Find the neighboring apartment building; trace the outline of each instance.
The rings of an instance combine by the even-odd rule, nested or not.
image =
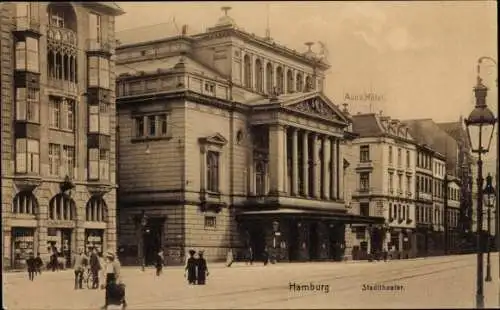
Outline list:
[[[119,202],[120,256],[125,264],[134,264],[140,258],[150,264],[159,249],[164,249],[170,263],[183,263],[190,248],[203,249],[208,260],[223,260],[231,247],[239,256],[251,247],[257,259],[267,250],[280,260],[338,259],[343,257],[346,223],[376,223],[379,219],[348,214],[344,203],[343,156],[340,146],[350,119],[323,94],[325,71],[330,66],[311,50],[301,53],[277,44],[270,37],[262,38],[239,29],[227,12],[214,26],[202,33],[189,35],[187,26],[183,26],[181,33],[144,42],[131,42],[129,37],[144,38],[152,33],[150,28],[145,34],[126,32],[119,35],[121,46],[117,49],[118,69],[119,164],[120,176]]]
[[[124,12],[112,2],[6,2],[1,4],[0,22],[1,30],[1,100],[2,104],[1,125],[1,176],[3,263],[5,268],[24,268],[29,252],[40,253],[44,258],[55,251],[70,261],[71,254],[80,248],[96,247],[101,250],[116,248],[115,213],[115,124],[114,47],[114,18]]]
[[[361,216],[382,216],[386,219],[384,229],[373,230],[366,248],[361,248],[360,251],[373,253],[388,249],[394,257],[411,257],[416,255],[415,214],[415,182],[416,148],[415,143],[407,128],[400,121],[376,114],[358,114],[353,116],[353,131],[360,136],[354,140],[352,146],[359,151],[359,160],[356,164],[357,180],[356,191],[353,195],[353,208],[358,208]],[[362,233],[359,233],[358,237],[362,238]]]

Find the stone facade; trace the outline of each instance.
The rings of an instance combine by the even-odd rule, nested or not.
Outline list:
[[[257,260],[269,255],[278,260],[298,260],[333,259],[340,251],[344,242],[344,223],[348,218],[345,206],[342,142],[350,120],[322,91],[327,64],[314,52],[298,53],[269,40],[251,35],[239,29],[228,15],[205,33],[189,35],[184,25],[181,35],[138,44],[130,42],[126,34],[117,34],[122,45],[117,49],[120,184],[119,195],[120,246],[123,262],[149,264],[161,248],[171,263],[183,263],[189,249],[204,250],[207,260],[223,260],[230,248],[239,259],[245,257],[251,247]]]
[[[114,61],[108,58],[114,53],[114,16],[124,13],[115,7],[93,2],[83,4],[35,3],[2,3],[0,20],[1,30],[1,95],[2,107],[1,130],[1,172],[3,268],[23,268],[28,252],[39,253],[44,261],[55,250],[69,262],[72,254],[78,249],[87,249],[94,245],[102,250],[116,250],[116,229],[115,152]],[[87,57],[92,53],[104,52],[108,65],[107,99],[109,130],[106,134],[107,165],[101,164],[102,169],[108,174],[105,181],[101,178],[89,181],[87,151],[90,134],[88,128],[89,110],[88,106],[90,99],[85,95],[92,90],[88,84]],[[89,47],[91,42],[89,16],[91,12],[100,16],[99,32],[103,49]]]

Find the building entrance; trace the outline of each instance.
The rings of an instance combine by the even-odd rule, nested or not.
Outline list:
[[[313,222],[309,224],[309,259],[311,260],[315,260],[319,258],[319,241],[318,230],[318,226],[316,222]]]
[[[144,244],[143,242],[144,247],[143,252],[144,253],[145,265],[152,265],[154,264],[159,251],[163,248],[162,244],[163,228],[163,221],[158,220],[154,219],[149,219],[148,224],[144,232],[143,236]]]

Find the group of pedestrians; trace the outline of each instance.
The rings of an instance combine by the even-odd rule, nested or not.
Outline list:
[[[29,280],[33,281],[36,274],[41,275],[41,271],[43,266],[43,262],[40,256],[40,253],[37,253],[37,255],[35,258],[33,252],[30,252],[29,255],[28,259],[26,261],[27,268],[28,270],[28,274]]]
[[[99,289],[99,274],[102,269],[103,262],[102,255],[95,248],[91,250],[89,257],[82,249],[74,258],[73,263],[75,279],[75,289],[83,289],[83,282],[86,272],[92,282],[91,287],[93,289]]]
[[[205,285],[207,276],[209,275],[209,273],[206,260],[203,256],[204,252],[202,251],[198,251],[198,257],[195,257],[196,251],[190,249],[189,256],[185,269],[185,278],[187,276],[188,284],[193,285]]]

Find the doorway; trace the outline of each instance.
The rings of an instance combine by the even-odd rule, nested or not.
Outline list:
[[[262,224],[252,223],[252,227],[249,229],[250,239],[250,245],[252,248],[255,260],[264,260],[264,259],[263,255],[266,244],[265,243],[265,233],[263,229],[262,228]]]
[[[289,256],[289,260],[292,261],[298,260],[299,256],[299,230],[296,222],[291,222],[291,224],[289,227],[289,237],[288,244]]]
[[[318,234],[318,226],[316,222],[313,222],[309,224],[309,259],[311,260],[315,260],[319,258],[318,251],[319,247],[318,245],[319,241]]]
[[[163,220],[153,219],[149,219],[148,224],[145,229],[143,236],[144,244],[143,242],[144,247],[143,251],[144,251],[145,266],[154,265],[158,253],[162,248],[163,224]]]

